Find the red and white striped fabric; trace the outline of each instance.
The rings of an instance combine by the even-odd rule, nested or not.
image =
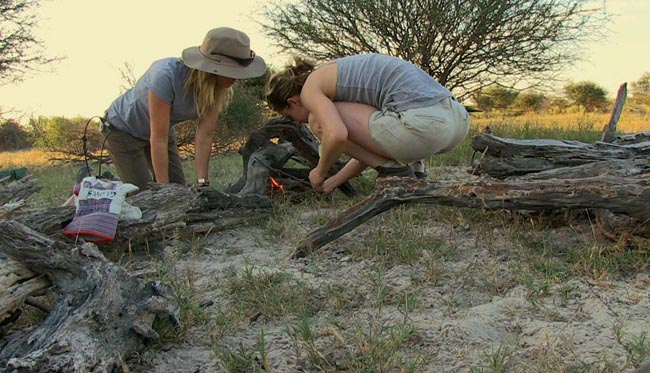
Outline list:
[[[103,180],[90,175],[81,181],[76,204],[76,211],[73,220],[64,228],[63,233],[70,237],[100,244],[107,244],[112,242],[115,237],[118,223],[127,192],[138,190],[137,186],[119,181]]]

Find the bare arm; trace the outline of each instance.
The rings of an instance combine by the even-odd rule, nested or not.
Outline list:
[[[303,104],[310,112],[310,127],[312,122],[317,122],[322,134],[321,139],[322,153],[318,165],[312,172],[313,177],[310,173],[310,180],[315,187],[320,186],[327,175],[327,171],[339,158],[342,153],[343,146],[348,137],[348,131],[339,114],[333,101],[335,92],[337,72],[337,67],[334,63],[322,67],[310,74],[302,90],[300,98]]]
[[[170,128],[171,104],[164,101],[157,96],[150,90],[148,92],[148,98],[151,134],[150,136],[151,158],[156,181],[159,183],[169,183],[168,137]]]
[[[218,114],[216,110],[211,110],[205,117],[200,119],[198,125],[195,136],[195,146],[196,150],[194,163],[196,175],[198,179],[202,178],[208,180],[209,178],[209,165],[213,141],[212,140],[218,117]]]

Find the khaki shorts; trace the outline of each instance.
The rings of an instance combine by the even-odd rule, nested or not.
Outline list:
[[[369,121],[369,128],[371,136],[382,148],[388,154],[398,161],[409,162],[425,158],[432,155],[449,151],[463,141],[469,131],[470,118],[465,108],[453,98],[449,97],[429,107],[406,110],[401,112],[395,112],[387,110],[377,111],[372,114]]]

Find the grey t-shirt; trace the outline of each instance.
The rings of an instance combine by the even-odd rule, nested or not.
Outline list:
[[[378,54],[360,54],[337,59],[338,73],[337,88],[335,101],[363,103],[379,109],[388,109],[394,111],[401,111],[433,105],[443,99],[452,95],[449,91],[421,69],[409,62],[395,57]]]
[[[166,58],[154,62],[134,86],[115,100],[108,109],[106,119],[110,125],[135,137],[148,141],[150,137],[150,126],[147,94],[149,89],[158,97],[171,105],[170,126],[183,121],[198,118],[194,92],[185,92],[184,84],[190,70],[179,58]]]

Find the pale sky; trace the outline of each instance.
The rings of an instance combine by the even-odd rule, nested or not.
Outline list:
[[[137,79],[157,58],[178,57],[184,48],[199,45],[208,29],[225,26],[241,29],[250,36],[252,48],[269,63],[277,67],[287,61],[288,56],[279,54],[270,41],[265,38],[257,24],[249,19],[267,0],[109,0],[49,0],[42,3],[39,13],[43,18],[36,33],[43,40],[48,54],[66,58],[55,67],[55,72],[35,74],[20,84],[0,86],[0,109],[5,112],[12,109],[25,113],[25,117],[32,115],[92,116],[101,114],[119,94],[122,82],[120,70],[126,62],[131,65]],[[621,83],[638,80],[644,72],[650,72],[650,48],[646,39],[650,33],[650,0],[606,0],[607,12],[616,14],[606,41],[585,46],[587,50],[587,61],[573,66],[564,75],[568,81],[590,80],[605,88],[613,98]],[[602,0],[593,0],[595,4],[602,5]]]

